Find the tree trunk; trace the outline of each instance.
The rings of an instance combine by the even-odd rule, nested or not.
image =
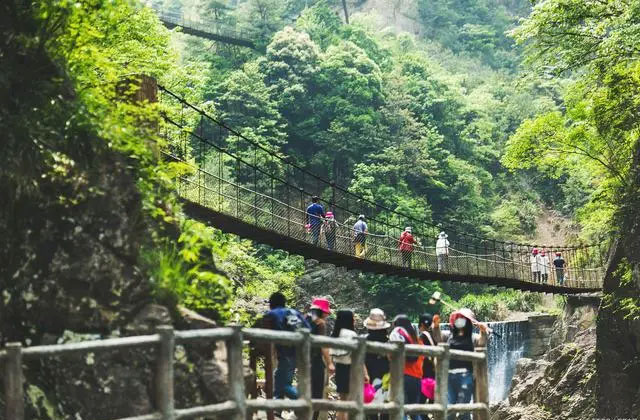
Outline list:
[[[347,7],[346,0],[342,0],[343,10],[344,8],[345,23],[348,24],[349,24],[349,20],[348,11]]]
[[[597,348],[596,371],[598,376],[596,390],[597,400],[597,415],[606,418],[640,418],[640,319],[636,319],[640,305],[640,212],[640,141],[635,145],[633,166],[630,171],[627,185],[621,190],[618,215],[619,237],[613,244],[603,285],[603,297],[597,320]],[[634,314],[633,304],[637,310]]]

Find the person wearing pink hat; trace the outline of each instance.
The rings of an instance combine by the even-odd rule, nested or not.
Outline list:
[[[312,398],[317,399],[323,399],[325,378],[325,368],[328,370],[330,375],[336,371],[328,348],[321,348],[313,347],[311,355],[311,378]],[[311,334],[327,336],[327,326],[326,319],[331,312],[330,307],[330,302],[324,298],[314,298],[310,307],[310,315],[308,319],[311,325]],[[319,415],[317,410],[313,415],[313,420],[317,420]]]
[[[550,258],[546,251],[542,250],[540,254],[540,266],[541,282],[546,283],[548,282],[549,273],[551,269],[551,263]]]
[[[335,248],[336,239],[337,225],[333,212],[329,211],[326,213],[326,217],[324,225],[324,234],[326,239],[327,245],[328,250],[333,251]]]
[[[486,345],[491,329],[484,323],[477,321],[473,312],[467,308],[461,308],[451,314],[449,319],[450,327],[450,332],[440,330],[439,321],[434,327],[433,335],[436,342],[447,342],[451,350],[457,350],[474,351],[475,347],[482,347]],[[448,404],[465,403],[470,403],[474,391],[473,372],[473,366],[472,362],[451,359],[449,367],[448,384]],[[471,413],[465,413],[458,417],[462,420],[471,420]],[[481,334],[473,334],[473,328],[475,324],[478,328]]]
[[[537,248],[533,248],[529,259],[530,259],[531,270],[533,278],[533,281],[537,283],[540,282],[541,276],[541,257]]]

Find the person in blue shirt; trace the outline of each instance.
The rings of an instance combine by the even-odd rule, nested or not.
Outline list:
[[[364,258],[366,254],[366,236],[368,232],[368,227],[365,221],[365,215],[360,215],[357,221],[353,227],[354,233],[355,256],[359,258]]]
[[[325,215],[324,208],[319,202],[319,196],[312,196],[312,203],[307,207],[306,212],[306,222],[310,227],[313,244],[317,246],[319,242],[320,235],[321,229]]]
[[[301,313],[294,309],[286,307],[286,298],[281,292],[274,292],[269,299],[269,304],[270,310],[264,314],[263,321],[263,325],[268,328],[276,330],[293,332],[304,328],[309,329],[310,325],[305,319]],[[296,349],[290,346],[276,345],[277,362],[277,366],[274,373],[274,398],[279,399],[290,398],[288,399],[298,399],[298,390],[292,385],[296,367]]]

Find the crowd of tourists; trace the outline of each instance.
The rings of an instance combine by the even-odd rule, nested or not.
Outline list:
[[[562,256],[562,252],[556,252],[553,261],[551,261],[548,251],[533,248],[530,256],[530,260],[532,276],[533,281],[537,283],[548,283],[550,274],[555,272],[555,280],[558,285],[563,285],[565,280],[565,270],[568,268],[565,260]]]
[[[336,251],[336,240],[338,229],[338,224],[333,213],[329,210],[325,213],[324,208],[319,202],[319,197],[314,196],[311,203],[306,210],[306,227],[310,234],[314,245],[319,246],[324,233],[327,249]],[[555,278],[555,283],[561,286],[566,282],[567,263],[560,252],[556,252],[552,261],[548,251],[543,249],[533,248],[529,257],[532,276],[532,280],[537,283],[547,283]],[[412,262],[415,246],[423,246],[414,235],[411,227],[407,226],[397,240],[397,246],[401,259],[403,268],[412,268]],[[360,215],[352,228],[353,254],[359,258],[365,258],[367,254],[367,239],[369,233],[365,215]],[[447,234],[442,230],[436,239],[435,250],[438,272],[447,272],[450,249],[450,244]]]
[[[313,195],[312,202],[306,209],[305,218],[306,227],[311,237],[312,243],[316,246],[320,245],[322,237],[324,234],[327,249],[332,251],[336,249],[336,241],[338,224],[332,211],[325,212],[324,207],[319,202],[319,197]],[[365,258],[367,253],[367,239],[369,233],[365,215],[359,215],[352,229],[353,254],[359,258]],[[403,267],[412,268],[412,258],[415,246],[422,246],[413,234],[411,226],[407,226],[397,240],[397,247],[401,257]],[[449,236],[444,232],[440,232],[436,240],[435,249],[437,260],[437,272],[447,271],[447,265],[450,244],[447,238]]]
[[[376,308],[372,309],[362,325],[356,325],[354,313],[348,309],[337,310],[334,327],[330,333],[328,319],[332,312],[329,300],[322,298],[314,298],[306,315],[288,307],[285,296],[276,291],[269,299],[270,310],[264,316],[264,327],[291,332],[301,328],[309,328],[312,334],[344,338],[358,337],[358,331],[366,332],[366,340],[378,342],[400,342],[411,344],[434,346],[440,343],[448,343],[451,349],[474,351],[475,347],[485,346],[491,331],[485,323],[478,322],[471,310],[464,308],[453,312],[449,318],[449,330],[441,329],[440,314],[423,313],[419,318],[416,326],[406,314],[398,315],[389,323],[383,310]],[[339,399],[346,400],[349,394],[351,369],[362,369],[366,386],[370,391],[372,400],[383,403],[389,399],[390,363],[389,357],[367,352],[364,365],[352,367],[350,351],[324,348],[313,348],[311,356],[311,378],[312,398],[317,399],[325,398],[327,376],[333,376]],[[404,404],[421,404],[433,402],[436,382],[436,360],[423,356],[416,357],[406,356],[404,367]],[[277,366],[274,372],[274,399],[286,398],[295,399],[299,396],[293,384],[296,366],[296,356],[294,347],[276,346]],[[449,404],[471,402],[474,390],[473,368],[471,362],[452,359],[449,364],[447,396]],[[389,418],[386,414],[369,415],[367,420],[384,420]],[[432,418],[427,415],[406,416],[413,420],[426,420]],[[347,413],[338,413],[337,420],[347,420]],[[469,413],[458,416],[459,420],[471,420]],[[318,420],[319,413],[314,411],[313,419]],[[475,325],[480,333],[472,333]],[[449,420],[456,418],[450,415]]]

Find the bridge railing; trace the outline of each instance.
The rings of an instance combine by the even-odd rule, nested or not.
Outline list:
[[[466,276],[511,279],[534,283],[530,260],[532,245],[504,242],[448,230],[450,245],[446,256],[437,255],[435,244],[440,227],[392,211],[354,194],[299,167],[275,152],[271,146],[261,144],[219,122],[201,110],[161,87],[164,102],[173,104],[181,111],[166,115],[165,135],[168,141],[167,155],[192,167],[193,173],[180,179],[179,194],[185,199],[259,227],[344,255],[361,257],[365,259],[398,267],[398,275],[406,268]],[[573,247],[539,246],[551,255],[548,264],[540,268],[548,273],[539,282],[560,286],[593,290],[601,287],[604,246],[600,243],[591,246]],[[305,213],[313,195],[319,195],[322,204],[334,213],[336,220],[335,228],[321,220],[322,230],[308,228],[314,217]],[[353,226],[359,214],[366,214],[370,232],[366,235],[366,249],[357,256]],[[413,226],[413,233],[422,243],[413,245],[411,253],[403,252],[399,238],[406,225]],[[564,281],[561,285],[551,261],[555,252],[561,252],[567,264],[563,272]]]
[[[196,330],[176,331],[170,326],[159,326],[156,334],[53,345],[36,346],[23,348],[19,343],[9,343],[0,353],[0,361],[3,365],[5,412],[5,419],[24,420],[24,391],[23,362],[51,357],[112,351],[125,348],[156,348],[154,376],[150,380],[154,391],[154,412],[118,419],[123,420],[169,420],[190,419],[204,416],[223,415],[228,419],[243,420],[252,418],[252,414],[259,411],[293,410],[299,419],[311,419],[313,411],[343,411],[351,413],[351,419],[364,420],[366,414],[388,413],[391,420],[402,420],[405,414],[431,413],[444,420],[448,413],[474,412],[477,419],[487,420],[489,413],[487,358],[483,348],[476,352],[452,350],[445,343],[437,346],[405,345],[401,343],[381,343],[368,341],[363,337],[348,339],[311,335],[308,330],[288,332],[261,329],[243,328],[238,326]],[[230,396],[229,400],[213,404],[182,408],[175,408],[174,389],[174,354],[177,346],[196,341],[213,343],[223,340],[226,345]],[[351,352],[352,366],[363,367],[367,352],[390,357],[390,396],[387,402],[366,404],[363,399],[364,369],[351,368],[349,401],[311,398],[311,352],[314,347],[343,349]],[[247,341],[255,343],[263,342],[296,347],[298,400],[248,399],[245,387],[243,351]],[[435,400],[433,404],[404,404],[404,368],[406,356],[428,356],[437,360]],[[449,363],[451,359],[473,362],[475,383],[474,404],[448,404],[447,393]]]
[[[240,30],[226,23],[214,20],[199,20],[188,18],[182,13],[164,9],[157,7],[151,7],[155,12],[161,21],[173,27],[177,26],[194,30],[206,33],[214,34],[229,38],[243,41],[247,43],[254,43],[251,34]]]

